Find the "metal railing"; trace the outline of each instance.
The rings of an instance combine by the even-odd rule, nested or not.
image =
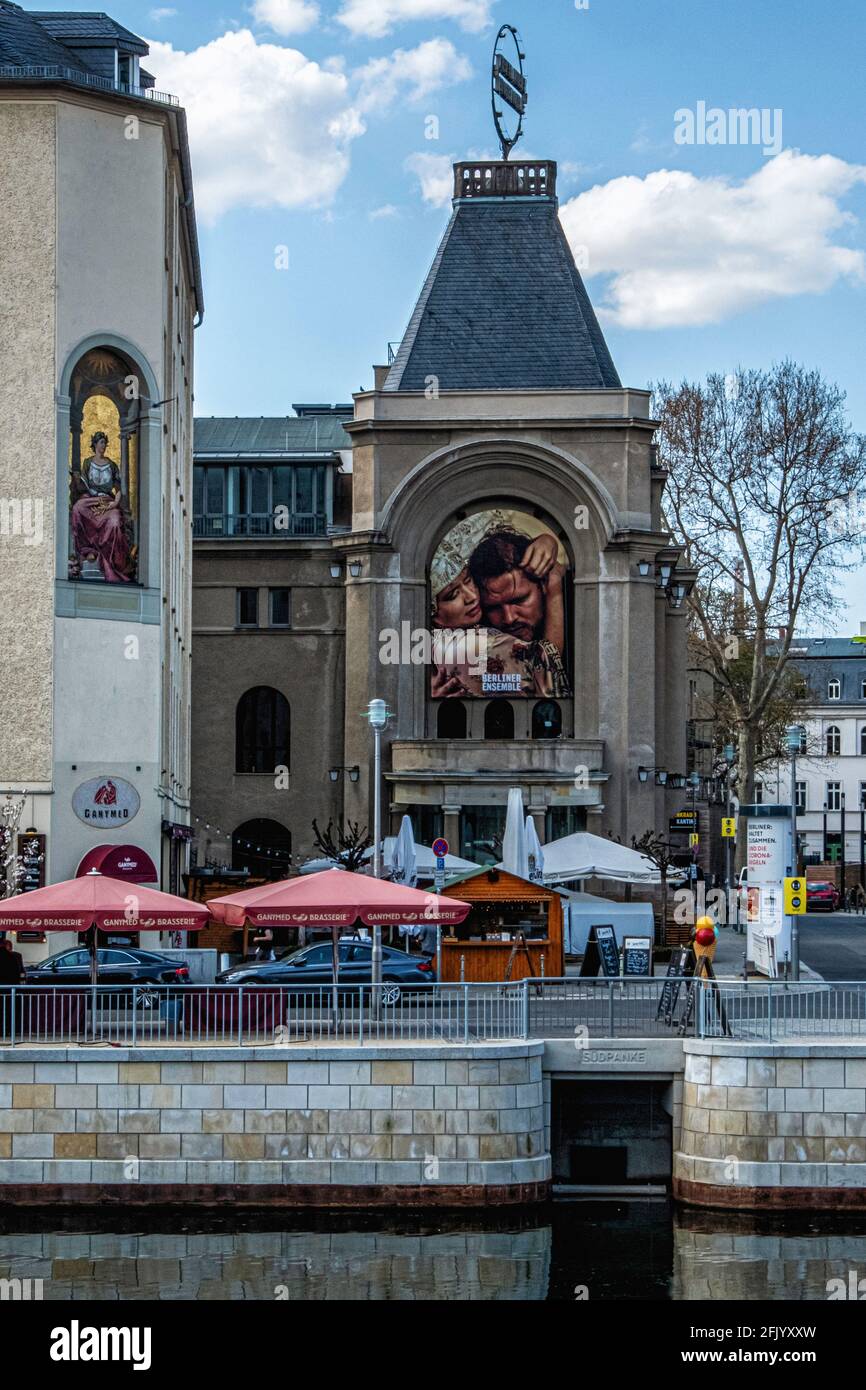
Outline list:
[[[133,97],[171,106],[179,106],[179,97],[149,88],[116,82],[94,73],[86,73],[79,69],[56,65],[0,64],[0,80],[43,81],[62,82]]]
[[[455,1044],[526,1036],[526,991],[517,984],[439,984],[404,986],[339,985],[255,987],[223,984],[54,986],[0,986],[0,1046],[54,1043],[83,1045],[92,1042],[134,1046],[161,1044],[208,1045],[278,1045],[326,1042],[433,1041]]]
[[[363,1044],[385,1041],[467,1044],[479,1041],[578,1038],[587,1046],[593,1039],[642,1039],[692,1036],[773,1042],[791,1039],[866,1037],[866,982],[712,982],[663,976],[641,979],[527,979],[511,983],[386,984],[375,989],[370,985],[253,986],[220,984],[0,986],[0,1046],[105,1043],[135,1047],[159,1044],[260,1046],[327,1042]]]
[[[325,513],[291,513],[285,520],[272,512],[260,513],[196,514],[193,519],[193,537],[197,539],[271,537],[325,536],[327,521]]]

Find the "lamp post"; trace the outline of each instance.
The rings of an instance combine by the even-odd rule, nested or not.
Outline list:
[[[846,895],[846,803],[844,784],[840,794],[841,828],[841,847],[840,856],[841,860],[840,881],[840,907],[845,910],[847,900]]]
[[[374,834],[373,872],[375,878],[380,878],[382,869],[381,826],[381,735],[388,722],[389,714],[385,701],[378,699],[374,699],[369,702],[367,714],[374,737],[374,765],[373,810]],[[382,983],[382,947],[381,926],[373,926],[373,941],[371,971],[371,982],[374,992]]]
[[[803,734],[803,726],[791,724],[786,731],[787,745],[791,760],[791,806],[792,862],[790,871],[792,875],[796,875],[798,866],[797,814],[796,769],[797,754],[800,750]],[[800,980],[799,937],[799,915],[791,914],[791,971],[794,982]]]

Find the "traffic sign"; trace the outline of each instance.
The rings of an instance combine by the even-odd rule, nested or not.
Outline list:
[[[736,817],[723,817],[721,821],[721,829],[722,837],[727,838],[736,838]]]
[[[806,913],[807,896],[805,879],[798,877],[785,877],[784,882],[784,912],[791,915],[799,915]]]
[[[440,837],[434,840],[432,847],[432,851],[435,857],[442,858],[448,854],[449,850],[449,843],[444,837]]]
[[[699,844],[699,834],[696,832],[689,834],[689,843],[690,847],[697,847]]]

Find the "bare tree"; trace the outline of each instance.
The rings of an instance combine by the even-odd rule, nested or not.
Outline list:
[[[8,793],[0,810],[0,897],[7,899],[17,895],[26,870],[17,849],[18,834],[26,796],[13,797]]]
[[[638,840],[632,835],[632,846],[634,850],[643,855],[658,869],[661,880],[662,900],[660,940],[656,944],[664,946],[667,920],[668,878],[671,869],[675,864],[675,858],[681,851],[675,850],[671,843],[651,830],[646,830]]]
[[[341,865],[349,872],[358,872],[364,867],[365,854],[372,844],[372,840],[367,831],[367,827],[361,828],[357,822],[339,820],[335,828],[334,821],[330,819],[325,830],[321,830],[314,818],[312,825],[315,846],[323,856]]]
[[[818,373],[788,361],[764,371],[738,370],[733,376],[710,375],[705,384],[657,385],[655,410],[660,422],[660,460],[669,473],[666,495],[667,521],[684,552],[684,563],[699,574],[689,601],[696,634],[723,699],[737,752],[737,790],[740,801],[753,802],[758,747],[775,699],[780,695],[795,627],[807,618],[824,619],[838,605],[833,576],[857,563],[852,549],[862,543],[855,504],[866,483],[866,440],[852,431],[845,414],[845,394]]]

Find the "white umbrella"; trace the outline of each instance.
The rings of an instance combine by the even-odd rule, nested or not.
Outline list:
[[[529,877],[529,864],[522,794],[520,788],[510,788],[508,795],[508,803],[502,853],[502,866],[505,871],[525,879]]]
[[[631,883],[657,884],[661,881],[658,869],[647,857],[614,841],[585,832],[579,832],[547,844],[544,849],[544,883],[553,884],[592,877]]]
[[[527,815],[525,823],[525,837],[527,850],[528,874],[530,881],[543,881],[545,859],[543,850],[539,840],[536,825],[534,819],[531,815]]]
[[[433,880],[436,868],[436,860],[431,847],[415,842],[414,846],[416,867],[416,876],[419,881]],[[449,853],[445,858],[445,875],[456,874],[477,869],[479,864]],[[393,862],[394,850],[397,837],[388,836],[383,843],[383,861],[389,864]],[[372,848],[365,853],[365,859],[372,858]]]
[[[400,830],[395,840],[391,857],[392,881],[411,887],[415,887],[417,880],[417,859],[413,828],[409,815],[404,815],[401,822]]]

